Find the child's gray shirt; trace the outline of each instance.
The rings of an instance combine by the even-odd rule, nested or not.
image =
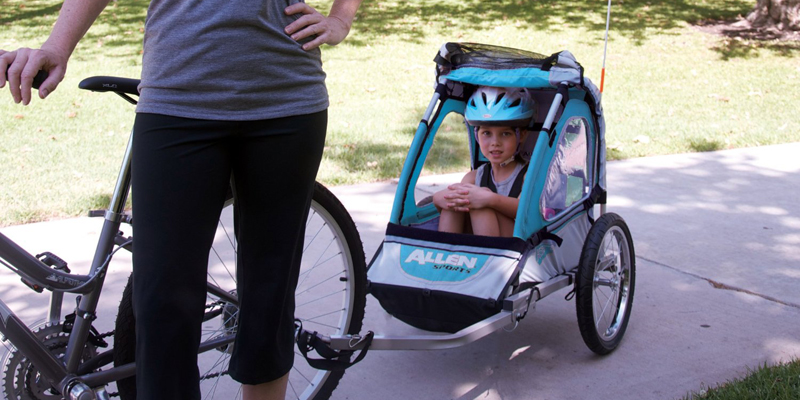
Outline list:
[[[517,163],[514,170],[510,176],[506,179],[501,182],[497,182],[492,173],[491,179],[497,189],[497,194],[505,196],[509,196],[509,194],[514,182],[522,169],[524,168],[524,164],[520,163]],[[479,167],[476,172],[475,185],[479,186],[483,176],[489,164],[488,163]]]

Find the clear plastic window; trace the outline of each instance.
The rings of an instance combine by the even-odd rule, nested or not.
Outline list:
[[[451,111],[444,119],[437,132],[430,150],[426,158],[415,192],[415,199],[418,204],[426,204],[430,201],[429,197],[434,193],[443,189],[448,185],[460,182],[463,177],[470,169],[470,150],[468,141],[469,137],[463,115]]]
[[[546,220],[551,220],[560,213],[582,199],[590,190],[590,185],[588,163],[588,144],[587,139],[588,123],[583,117],[572,117],[565,124],[553,159],[549,168],[544,189],[542,194],[541,205],[542,214]]]

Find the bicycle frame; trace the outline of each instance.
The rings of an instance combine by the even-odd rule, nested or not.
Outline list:
[[[109,207],[105,213],[105,218],[90,270],[89,275],[70,274],[53,269],[17,245],[4,235],[0,234],[0,257],[8,267],[28,281],[27,285],[53,291],[49,320],[60,320],[61,296],[64,291],[81,294],[80,301],[76,310],[76,316],[63,362],[56,359],[26,325],[0,299],[1,333],[38,368],[51,385],[63,394],[69,393],[72,387],[81,380],[78,376],[82,350],[86,344],[92,321],[96,318],[96,311],[102,287],[106,274],[105,269],[112,255],[116,236],[123,219],[123,213],[130,186],[130,166],[131,146],[130,139],[127,148]],[[106,383],[123,377],[109,370],[107,375],[113,375]],[[104,353],[95,357],[109,357]]]
[[[96,312],[108,265],[113,254],[120,226],[124,222],[129,222],[124,211],[130,188],[130,171],[132,134],[129,140],[109,207],[105,210],[103,226],[88,275],[70,274],[52,268],[20,247],[0,232],[0,262],[22,277],[24,282],[33,289],[40,292],[44,289],[52,291],[48,322],[58,322],[61,318],[62,297],[64,292],[81,294],[76,316],[63,360],[57,359],[15,313],[0,298],[0,334],[28,358],[52,387],[69,399],[79,399],[108,398],[103,390],[95,394],[94,388],[103,388],[106,384],[133,376],[135,372],[135,362],[98,372],[92,371],[113,361],[113,348],[81,363],[81,359]],[[204,343],[199,351],[201,353],[234,342],[234,335],[226,335]],[[233,295],[209,283],[208,291],[229,302],[238,305],[238,299]],[[136,103],[124,94],[125,90],[116,86],[84,87],[80,87],[97,91],[113,91],[130,102]],[[101,77],[112,82],[114,78]]]

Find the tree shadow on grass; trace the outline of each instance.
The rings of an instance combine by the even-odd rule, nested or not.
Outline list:
[[[696,152],[710,152],[712,151],[723,150],[726,146],[721,142],[717,140],[710,140],[706,138],[701,139],[691,139],[689,143],[689,147]]]
[[[578,28],[594,32],[602,32],[605,28],[606,2],[594,0],[575,0],[567,2],[554,0],[420,0],[386,1],[377,0],[362,3],[354,27],[359,33],[348,38],[347,44],[361,47],[385,40],[401,40],[420,44],[432,32],[457,37],[457,33],[465,30],[489,31],[499,24],[511,23],[538,30],[557,33],[564,28]],[[686,23],[692,24],[709,20],[730,20],[754,7],[751,0],[723,0],[711,2],[700,0],[626,0],[612,3],[612,31],[632,39],[641,46],[649,36],[679,27]],[[141,33],[149,0],[131,0],[123,2],[112,2],[101,15],[86,39],[98,41],[97,35],[109,36],[108,31],[114,32],[113,38],[104,42],[97,52],[103,52],[102,47],[141,46]],[[12,25],[32,28],[51,25],[61,6],[58,0],[3,0],[4,17],[0,17],[0,25]],[[327,4],[312,4],[324,11]],[[98,29],[98,25],[104,25],[107,29]]]
[[[376,1],[362,3],[355,25],[360,32],[347,42],[357,46],[364,46],[377,40],[396,39],[420,43],[431,30],[445,34],[451,34],[465,29],[483,31],[489,31],[496,26],[493,22],[507,21],[514,24],[518,22],[536,30],[559,31],[562,27],[581,28],[590,31],[602,32],[605,28],[606,2],[593,0],[575,0],[567,2],[552,0],[502,0],[489,2],[481,0],[410,0],[406,1]],[[738,0],[717,1],[712,3],[695,0],[630,0],[612,4],[612,28],[614,32],[631,38],[639,45],[643,44],[649,35],[658,33],[702,20],[732,18],[752,8],[752,1]],[[426,25],[432,29],[423,29]]]
[[[82,41],[82,49],[78,57],[89,57],[101,54],[111,56],[109,49],[129,47],[141,50],[143,35],[142,31],[149,2],[145,0],[127,0],[123,2],[112,1],[100,15]],[[61,1],[47,0],[1,0],[0,5],[4,11],[0,20],[0,26],[11,26],[24,28],[24,32],[31,32],[16,39],[27,41],[39,36],[43,27],[50,27],[55,21],[61,9]],[[124,53],[123,57],[130,57],[129,53]],[[86,45],[91,42],[95,45]]]
[[[771,27],[760,28],[751,26],[745,19],[732,20],[723,20],[702,21],[696,25],[696,29],[706,33],[719,36],[721,40],[711,49],[718,53],[723,61],[734,59],[750,59],[760,57],[760,50],[767,50],[779,56],[789,58],[800,55],[800,32],[788,31],[780,31]]]
[[[38,27],[44,24],[44,20],[50,18],[55,18],[58,14],[61,7],[61,2],[47,1],[1,1],[0,7],[2,7],[4,16],[0,17],[0,25],[9,25],[11,24],[28,28]]]

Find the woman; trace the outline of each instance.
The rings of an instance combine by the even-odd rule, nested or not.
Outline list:
[[[136,240],[134,244],[134,310],[137,321],[137,390],[139,399],[200,399],[196,359],[205,295],[205,269],[218,218],[230,180],[234,185],[239,250],[238,293],[240,300],[239,328],[229,371],[233,378],[243,383],[244,399],[283,399],[292,362],[294,294],[300,262],[303,231],[326,133],[328,100],[318,47],[324,43],[334,45],[345,39],[361,0],[335,0],[328,16],[297,0],[205,0],[201,2],[154,0],[150,3],[145,29],[140,97],[134,129],[132,170],[133,204],[136,214]],[[0,70],[8,70],[8,81],[15,103],[30,104],[32,78],[40,69],[50,73],[38,91],[43,100],[64,77],[67,61],[77,44],[106,5],[109,0],[66,0],[51,34],[40,49],[0,50]],[[0,75],[0,88],[7,80]]]

